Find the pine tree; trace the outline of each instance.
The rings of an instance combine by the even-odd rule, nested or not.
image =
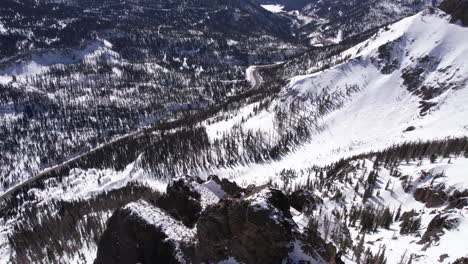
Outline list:
[[[359,264],[361,263],[361,256],[363,252],[364,248],[365,237],[365,233],[363,233],[359,242],[357,246],[354,251],[354,255],[356,258],[356,263]]]
[[[396,214],[395,215],[395,219],[394,217],[395,220],[393,221],[399,221],[400,216],[401,212],[401,204],[398,209]]]

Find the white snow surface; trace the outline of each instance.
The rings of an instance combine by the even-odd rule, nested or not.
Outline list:
[[[186,263],[183,252],[181,251],[179,243],[183,241],[189,241],[194,239],[196,233],[196,229],[191,229],[187,227],[180,222],[176,220],[169,215],[161,209],[152,205],[145,201],[143,200],[129,204],[124,208],[129,210],[136,216],[144,220],[149,224],[154,226],[160,229],[163,233],[167,235],[166,240],[170,240],[175,245],[176,249],[176,257],[180,263]]]
[[[311,165],[327,165],[341,158],[372,151],[381,150],[396,144],[405,142],[468,136],[468,66],[466,59],[468,48],[468,28],[450,23],[448,16],[438,10],[433,14],[423,12],[390,25],[388,30],[383,29],[372,38],[343,53],[341,57],[350,56],[348,61],[324,71],[292,78],[289,83],[272,103],[270,108],[252,116],[253,105],[247,106],[234,115],[207,127],[208,134],[214,139],[234,127],[241,126],[245,130],[261,131],[275,137],[275,125],[274,108],[287,109],[295,101],[302,100],[306,102],[301,114],[307,115],[315,108],[306,104],[310,99],[337,92],[345,93],[347,87],[356,85],[360,90],[346,97],[341,107],[321,117],[317,124],[324,130],[314,131],[310,140],[280,160],[269,163],[259,164],[239,165],[232,168],[216,169],[205,173],[211,173],[235,180],[242,185],[255,184],[263,184],[274,178],[276,173],[285,168],[307,167]],[[403,83],[402,72],[404,68],[415,65],[416,61],[428,55],[436,61],[436,65],[427,70],[421,86],[436,87],[447,85],[453,87],[429,101],[437,104],[424,116],[420,115],[420,97],[409,92]],[[392,56],[398,59],[398,67],[389,74],[382,73],[377,62],[378,49],[381,45],[394,41]],[[415,131],[402,132],[411,126],[415,126]]]
[[[417,233],[404,235],[399,234],[401,221],[395,221],[388,229],[380,228],[375,232],[366,233],[365,248],[370,248],[375,255],[382,246],[386,245],[386,256],[389,264],[400,263],[401,257],[406,253],[406,262],[412,254],[414,256],[413,263],[451,263],[461,257],[468,256],[468,245],[463,241],[468,235],[468,213],[467,209],[455,210],[446,210],[447,202],[440,206],[431,208],[427,208],[425,204],[414,199],[413,194],[417,188],[427,187],[437,174],[444,170],[444,177],[434,179],[433,185],[444,184],[445,190],[449,195],[454,188],[461,192],[468,189],[468,176],[466,168],[468,164],[468,158],[462,157],[451,157],[447,158],[439,158],[434,164],[428,159],[400,163],[397,168],[401,175],[410,177],[413,188],[407,192],[403,188],[403,181],[397,177],[391,176],[390,171],[382,166],[378,169],[377,185],[373,197],[366,201],[364,205],[379,208],[388,207],[394,213],[401,206],[401,213],[414,210],[421,219],[421,228]],[[352,206],[359,207],[363,205],[362,197],[364,190],[364,183],[360,179],[367,179],[368,175],[374,168],[374,160],[363,159],[350,163],[356,168],[359,163],[359,168],[349,174],[349,181],[334,181],[333,185],[342,193],[343,198],[338,201],[333,199],[334,193],[325,193],[315,190],[315,194],[323,199],[324,203],[319,209],[315,210],[313,217],[319,221],[319,230],[325,238],[323,220],[325,216],[332,222],[328,235],[329,240],[335,228],[339,228],[333,215],[334,210],[342,211],[344,206],[349,210]],[[435,241],[426,250],[427,244],[418,244],[430,221],[439,214],[454,220],[458,223],[455,228],[450,230],[444,229],[439,241]],[[308,178],[314,180],[315,174],[309,175],[306,169],[299,168],[295,170],[298,176],[292,184],[305,184]],[[301,230],[306,226],[310,217],[291,209],[294,220]],[[362,235],[359,227],[348,226],[355,244],[357,235]],[[345,263],[356,263],[351,251],[344,258]],[[447,254],[448,258],[441,262],[437,261],[442,254]],[[423,172],[432,173],[426,179],[420,179]],[[359,188],[358,192],[354,191],[357,184]],[[385,188],[389,182],[388,190]]]
[[[426,244],[416,244],[421,238],[418,234],[399,235],[401,221],[394,222],[389,229],[381,229],[377,232],[366,234],[366,247],[370,247],[373,252],[377,253],[382,245],[386,245],[388,263],[398,263],[406,251],[406,262],[412,254],[419,257],[413,259],[413,263],[426,263],[430,264],[443,263],[451,263],[459,258],[468,256],[468,245],[462,240],[468,236],[468,212],[466,208],[461,210],[444,210],[448,203],[434,208],[426,208],[424,204],[415,200],[413,196],[414,189],[427,186],[432,178],[424,180],[419,179],[423,171],[436,173],[444,169],[446,177],[436,179],[440,183],[445,183],[446,191],[450,191],[455,185],[459,191],[468,190],[468,184],[466,170],[468,158],[440,158],[436,163],[432,163],[427,159],[420,161],[407,163],[401,163],[398,169],[403,175],[411,176],[413,188],[410,192],[404,192],[400,179],[390,176],[390,170],[380,168],[378,178],[380,194],[366,202],[375,206],[387,206],[395,212],[401,205],[401,213],[414,210],[421,219],[421,228],[418,233],[422,235],[425,231],[429,223],[436,215],[441,214],[457,221],[459,225],[451,230],[444,229],[439,241],[434,242],[425,250]],[[359,204],[361,199],[354,200],[355,193],[352,184],[348,187],[343,186],[347,201],[355,201],[351,204]],[[364,169],[359,170],[355,177],[360,177],[363,172],[366,176],[372,169],[373,161],[367,161]],[[359,229],[350,228],[353,239],[359,234]],[[334,202],[327,201],[326,205],[329,209],[334,208]],[[445,254],[449,256],[443,262],[439,261],[439,257]],[[389,180],[391,184],[389,190],[385,190],[385,185]],[[350,260],[345,263],[356,263]],[[364,188],[361,184],[361,193]]]
[[[179,241],[192,239],[195,235],[195,230],[187,227],[180,222],[176,220],[161,209],[148,203],[148,202],[141,200],[141,201],[130,203],[123,208],[129,210],[136,216],[144,220],[149,224],[157,227],[161,229],[168,237],[168,239],[175,241]]]
[[[112,44],[106,40],[97,40],[87,44],[87,45],[80,49],[67,50],[63,51],[51,51],[43,53],[36,53],[15,62],[0,70],[0,83],[7,83],[11,81],[13,75],[19,80],[29,75],[39,74],[47,71],[51,66],[76,63],[80,61],[84,61],[88,63],[92,63],[99,59],[105,60],[111,62],[118,62],[120,59],[120,55],[116,52],[112,50]]]
[[[41,203],[47,203],[54,199],[63,200],[87,199],[104,192],[121,188],[132,182],[142,182],[153,189],[162,193],[165,192],[167,183],[156,180],[145,171],[138,166],[139,159],[130,164],[122,171],[118,171],[111,169],[83,169],[75,168],[71,170],[68,176],[64,177],[62,181],[58,181],[51,179],[45,181],[47,188],[43,190],[34,188],[28,191],[40,199]]]
[[[263,8],[273,13],[278,13],[283,11],[284,7],[284,6],[277,4],[270,4],[268,5],[261,5]]]
[[[8,33],[7,32],[7,30],[2,22],[0,20],[0,34]]]

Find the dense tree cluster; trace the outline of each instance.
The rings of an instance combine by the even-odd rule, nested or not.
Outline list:
[[[302,51],[303,46],[292,39],[287,20],[248,2],[202,1],[157,1],[139,0],[132,3],[112,0],[98,1],[15,1],[5,0],[0,5],[0,22],[7,30],[0,34],[1,71],[13,77],[10,83],[0,83],[0,112],[7,117],[0,120],[0,136],[5,139],[0,144],[0,184],[5,188],[34,175],[42,169],[64,161],[87,151],[114,138],[137,130],[167,116],[171,112],[188,107],[203,107],[221,104],[226,97],[241,93],[249,88],[245,75],[246,66],[257,63],[270,63],[287,58]],[[27,69],[27,64],[38,64],[41,69],[25,75],[22,69]],[[234,8],[246,13],[242,16],[235,16]],[[279,45],[269,45],[274,42]]]
[[[100,194],[87,200],[79,200],[65,201],[61,200],[53,201],[47,204],[28,202],[24,211],[17,213],[21,215],[22,221],[17,221],[8,236],[8,241],[15,251],[16,255],[15,263],[31,263],[36,260],[43,260],[49,263],[64,263],[59,260],[72,255],[84,248],[94,248],[106,226],[106,221],[113,211],[130,202],[142,199],[154,201],[160,194],[145,186],[137,183],[132,183],[124,187]],[[4,215],[2,210],[2,219],[15,219],[19,215]]]

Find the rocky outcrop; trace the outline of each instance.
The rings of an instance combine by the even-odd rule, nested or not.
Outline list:
[[[292,207],[300,212],[309,211],[317,209],[318,205],[322,204],[323,200],[317,196],[312,193],[311,191],[305,190],[297,190],[288,195],[288,199],[291,206]]]
[[[238,197],[242,196],[243,192],[245,192],[245,189],[240,187],[235,183],[228,180],[224,178],[222,179],[215,175],[211,175],[210,177],[209,175],[208,181],[212,180],[213,181],[217,183],[226,194],[232,197]]]
[[[201,195],[193,188],[192,183],[192,179],[188,178],[183,178],[177,180],[173,182],[167,187],[166,194],[162,196],[156,200],[156,205],[164,210],[176,219],[182,221],[186,226],[190,227],[194,226],[201,212],[202,208],[200,201]]]
[[[280,263],[293,250],[292,245],[295,235],[295,224],[289,211],[289,205],[287,197],[280,191],[265,186],[255,188],[249,195],[238,199],[224,200],[217,204],[208,207],[202,214],[197,225],[198,253],[202,261],[212,262],[221,261],[230,257],[246,263]]]
[[[428,187],[425,187],[421,188],[417,188],[413,194],[415,200],[425,203],[427,208],[436,207],[442,205],[447,201],[448,197],[448,196],[444,191],[442,187],[440,188],[436,188],[436,189]]]
[[[425,232],[418,243],[421,244],[429,244],[433,241],[437,241],[441,238],[439,237],[444,234],[444,230],[449,230],[453,229],[457,222],[458,222],[457,219],[451,218],[450,215],[442,215],[438,214],[440,215],[435,216],[430,222]]]
[[[456,209],[461,209],[468,206],[468,190],[465,190],[462,192],[456,189],[448,199],[449,203],[445,209],[445,210]]]
[[[445,0],[440,4],[439,8],[447,13],[451,15],[451,22],[461,21],[461,22],[464,26],[468,26],[468,0]]]
[[[191,246],[181,241],[184,237],[189,237],[193,236],[193,232],[164,212],[148,203],[142,201],[130,204],[123,208],[116,211],[108,221],[106,229],[99,241],[97,256],[94,264],[131,264],[138,263],[145,264],[155,263],[155,259],[159,263],[181,263],[186,259],[184,251],[190,256]]]
[[[108,263],[214,263],[229,259],[234,259],[244,263],[308,263],[320,261],[330,263],[340,263],[340,255],[331,243],[325,243],[317,230],[308,229],[311,236],[300,232],[290,212],[290,201],[295,201],[295,206],[306,207],[322,201],[315,196],[308,197],[309,192],[295,192],[290,198],[282,191],[265,186],[243,188],[214,176],[210,176],[208,181],[204,182],[191,178],[178,179],[168,186],[167,193],[153,204],[142,201],[130,204],[116,211],[109,220],[107,228],[100,240],[95,264]]]
[[[418,214],[413,210],[405,212],[400,216],[399,221],[405,222],[410,220],[412,218],[416,216],[418,216]]]
[[[468,257],[462,257],[458,259],[451,264],[468,264]]]

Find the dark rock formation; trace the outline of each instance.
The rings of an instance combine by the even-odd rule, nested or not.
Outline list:
[[[405,212],[400,216],[399,221],[403,221],[403,222],[407,221],[412,218],[418,215],[414,210],[409,211]]]
[[[94,264],[129,264],[140,263],[144,264],[148,263],[179,263],[176,257],[176,247],[170,240],[166,240],[167,236],[164,231],[157,227],[146,222],[128,209],[118,209],[107,222],[107,228],[100,239],[98,247],[97,257]]]
[[[166,195],[156,201],[157,206],[143,201],[132,203],[114,213],[108,222],[107,228],[100,240],[95,264],[108,263],[177,263],[185,261],[189,263],[214,263],[232,258],[245,263],[306,263],[316,260],[325,260],[330,263],[341,263],[340,255],[332,243],[325,243],[317,229],[310,226],[308,236],[299,232],[290,212],[290,199],[282,191],[263,186],[243,189],[234,184],[211,176],[208,182],[200,182],[189,178],[179,179],[168,186]],[[305,207],[309,204],[315,204],[319,199],[306,192],[296,192],[293,196],[295,201]],[[220,201],[202,208],[200,201],[205,201],[205,192],[222,193]],[[220,192],[219,187],[227,194]]]
[[[307,190],[297,190],[289,195],[288,198],[290,205],[295,209],[301,212],[305,211],[314,210],[318,207],[317,206],[323,203],[323,200],[318,197],[311,192]]]
[[[435,189],[427,187],[423,187],[425,188],[420,188],[416,189],[413,195],[415,199],[416,200],[425,203],[427,208],[435,207],[439,206],[443,204],[444,204],[446,200],[447,202],[448,196],[443,190],[443,188],[439,188]]]
[[[447,13],[451,15],[452,19],[451,18],[451,22],[461,21],[461,22],[464,26],[468,26],[468,0],[445,0],[440,4],[439,8]]]
[[[245,190],[246,189],[244,189],[240,187],[235,183],[223,178],[224,179],[219,179],[219,177],[215,175],[210,175],[208,181],[211,180],[212,180],[221,186],[222,190],[232,197],[236,197],[239,198]]]
[[[223,200],[219,203],[208,207],[201,215],[197,225],[197,237],[199,242],[198,253],[201,261],[220,261],[232,257],[246,263],[280,263],[292,249],[292,242],[295,236],[294,232],[295,226],[290,213],[288,199],[281,191],[263,187],[257,187],[247,196],[237,199]]]
[[[466,257],[462,257],[458,259],[451,264],[468,264],[468,258]]]
[[[163,209],[176,219],[182,221],[186,226],[190,227],[194,226],[201,212],[202,208],[200,201],[200,194],[192,187],[190,179],[185,178],[172,182],[167,188],[166,194],[156,200],[156,205]]]
[[[468,206],[468,190],[466,189],[462,192],[458,190],[455,190],[452,195],[448,198],[449,204],[445,209],[446,210],[455,209],[461,209],[467,206]]]
[[[453,229],[453,226],[457,223],[457,219],[449,219],[449,217],[448,216],[444,216],[439,214],[439,215],[435,216],[430,222],[425,232],[418,243],[421,244],[425,244],[433,242],[431,241],[435,241],[439,240],[441,235],[444,234],[444,229],[449,230]]]
[[[398,48],[402,39],[403,38],[399,38],[393,41],[392,41],[380,46],[378,49],[378,54],[377,58],[378,60],[378,64],[381,70],[381,73],[385,74],[389,74],[396,70],[399,66],[400,64],[397,58],[393,58],[393,54],[397,52],[393,51]]]

